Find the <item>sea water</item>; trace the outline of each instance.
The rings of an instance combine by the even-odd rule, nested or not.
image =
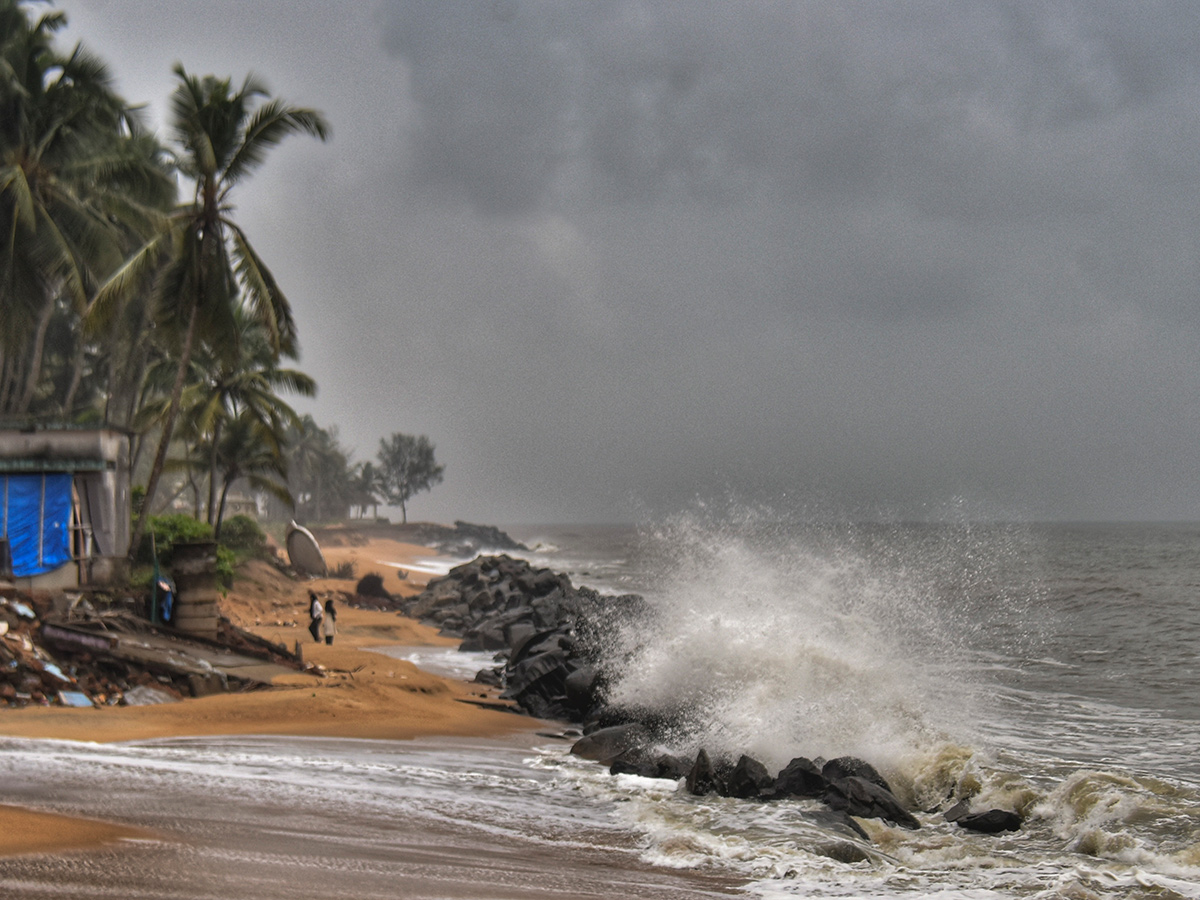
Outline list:
[[[667,750],[735,756],[745,752],[776,770],[795,757],[860,756],[876,765],[923,822],[916,832],[864,821],[873,841],[855,854],[804,816],[819,805],[809,801],[766,804],[689,796],[673,785],[627,776],[596,776],[592,767],[551,757],[541,764],[571,768],[643,841],[645,857],[666,865],[722,865],[741,874],[764,897],[1200,897],[1200,525],[815,524],[783,520],[769,510],[727,509],[691,513],[644,527],[636,539],[620,529],[609,532],[612,566],[596,560],[574,565],[617,576],[604,585],[614,592],[641,588],[656,611],[653,628],[630,630],[610,650],[622,664],[611,690],[614,702],[684,703]],[[975,836],[946,821],[939,812],[964,797],[977,809],[1003,808],[1026,818],[1019,833]],[[548,529],[521,536],[547,547],[569,546],[569,532]],[[603,530],[576,530],[598,548]]]
[[[667,747],[680,753],[749,754],[776,769],[795,757],[861,756],[878,767],[922,822],[915,832],[864,819],[870,842],[816,823],[817,801],[752,802],[690,795],[674,782],[619,776],[566,753],[570,742],[537,735],[509,742],[431,741],[417,743],[261,738],[171,740],[102,746],[0,739],[1,800],[157,828],[165,839],[82,856],[0,860],[0,895],[39,897],[360,897],[709,896],[734,892],[763,897],[1144,898],[1200,897],[1200,525],[1094,525],[862,524],[789,521],[766,509],[704,509],[642,526],[509,529],[532,548],[530,558],[607,593],[642,592],[655,612],[653,623],[618,636],[606,650],[619,673],[611,688],[616,701],[672,703],[681,710]],[[997,836],[971,834],[944,820],[940,812],[959,799],[1023,814],[1022,830]]]

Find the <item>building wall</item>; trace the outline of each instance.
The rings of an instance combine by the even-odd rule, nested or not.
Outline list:
[[[25,472],[68,473],[73,475],[74,501],[89,547],[72,549],[88,551],[88,558],[81,564],[72,562],[52,572],[34,577],[35,587],[61,587],[82,582],[102,584],[120,580],[126,571],[124,563],[130,537],[129,440],[117,431],[60,429],[25,432],[0,431],[0,471],[15,473]]]

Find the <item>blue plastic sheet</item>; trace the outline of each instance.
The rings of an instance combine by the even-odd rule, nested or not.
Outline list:
[[[70,542],[70,527],[72,507],[72,475],[64,473],[0,475],[0,525],[10,544],[13,574],[18,577],[28,577],[52,571],[71,561]]]

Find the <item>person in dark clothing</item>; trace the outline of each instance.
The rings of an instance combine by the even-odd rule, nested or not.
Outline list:
[[[310,603],[310,622],[309,629],[314,641],[320,642],[321,636],[321,625],[324,613],[321,603],[315,592],[309,591]]]
[[[336,611],[333,599],[331,598],[326,601],[322,623],[322,628],[325,638],[325,643],[330,646],[333,642],[334,636],[336,632]]]
[[[162,624],[173,625],[174,605],[174,586],[170,579],[160,576],[155,585],[155,589],[159,606],[159,616]]]

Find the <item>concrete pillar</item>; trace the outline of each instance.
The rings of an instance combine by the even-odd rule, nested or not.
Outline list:
[[[216,559],[217,543],[209,542],[178,543],[174,545],[171,569],[176,588],[174,627],[181,631],[214,639],[217,633],[219,591],[217,586]]]

